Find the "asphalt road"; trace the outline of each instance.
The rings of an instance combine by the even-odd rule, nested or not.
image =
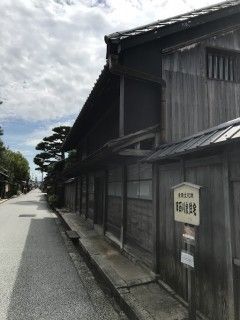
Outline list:
[[[64,239],[59,230],[56,216],[48,210],[43,196],[40,191],[36,190],[26,195],[12,199],[0,205],[0,320],[49,320],[56,319],[60,320],[93,319],[103,319],[116,320],[122,318],[99,287],[91,273],[87,268],[84,261],[79,261],[80,270],[76,268],[70,256]]]

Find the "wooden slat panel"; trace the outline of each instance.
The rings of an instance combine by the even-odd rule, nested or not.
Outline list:
[[[135,242],[137,246],[138,246],[152,253],[152,201],[136,199],[127,199],[127,224],[126,237],[127,243],[130,239],[131,243]]]
[[[163,166],[165,170],[159,170],[159,268],[159,272],[162,280],[168,283],[177,293],[186,298],[186,286],[184,274],[185,273],[180,262],[180,254],[182,246],[181,240],[182,234],[182,227],[180,223],[175,223],[173,213],[173,196],[172,187],[182,182],[180,164],[174,164],[171,166]]]
[[[199,44],[183,48],[173,53],[163,56],[163,77],[166,82],[167,124],[166,122],[167,140],[168,142],[180,139],[189,135],[238,117],[240,116],[240,84],[228,81],[208,80],[206,70],[207,72],[205,48],[209,46],[236,50],[240,50],[240,31],[236,30],[217,37],[212,38],[203,41]]]
[[[223,241],[229,241],[226,236],[224,202],[223,183],[223,174],[221,165],[212,165],[212,166],[187,169],[187,181],[203,186],[201,197],[202,197],[201,206],[201,221],[198,230],[198,235],[197,256],[198,260],[197,273],[197,285],[198,299],[197,303],[200,310],[211,319],[229,319],[229,305],[224,303],[228,298],[228,271],[227,266],[226,247]]]
[[[107,204],[107,213],[106,226],[106,230],[110,232],[119,239],[120,239],[121,220],[122,206],[121,197],[117,197],[109,196],[107,198],[108,203]]]

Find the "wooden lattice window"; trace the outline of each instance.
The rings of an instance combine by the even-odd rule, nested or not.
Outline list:
[[[234,52],[226,50],[222,50],[213,48],[208,48],[207,51],[207,76],[209,79],[213,79],[217,80],[237,82],[239,81],[238,69],[239,61],[239,53]]]
[[[121,197],[122,195],[122,168],[120,167],[118,168],[117,168],[109,170],[108,175],[108,196]]]
[[[139,199],[152,200],[152,166],[148,164],[136,164],[132,165],[127,166],[127,197],[130,198],[135,198]]]

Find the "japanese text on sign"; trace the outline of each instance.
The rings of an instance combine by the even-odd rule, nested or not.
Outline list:
[[[195,225],[199,225],[200,220],[199,203],[199,191],[200,187],[189,183],[183,183],[179,185],[174,187],[174,211],[175,221],[177,221],[189,224]]]
[[[190,253],[183,250],[181,253],[181,263],[186,264],[184,265],[189,266],[193,268],[194,268],[194,259],[193,255],[190,254]]]

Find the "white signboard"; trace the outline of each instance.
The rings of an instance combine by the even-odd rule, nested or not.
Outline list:
[[[174,215],[175,221],[193,225],[199,225],[200,221],[199,195],[201,187],[190,183],[184,182],[174,187],[173,186],[174,192]]]
[[[193,268],[194,268],[194,256],[189,253],[185,251],[181,251],[181,263],[182,263]]]

